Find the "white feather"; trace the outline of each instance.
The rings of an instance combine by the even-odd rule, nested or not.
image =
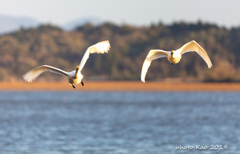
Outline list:
[[[172,64],[176,64],[177,63],[181,60],[182,54],[189,52],[197,52],[204,60],[207,64],[209,69],[210,67],[211,69],[212,65],[211,61],[206,52],[198,43],[193,40],[185,44],[180,48],[174,51],[170,52],[171,51],[157,50],[150,50],[150,51],[147,56],[144,62],[142,67],[141,80],[143,82],[145,82],[145,77],[148,69],[150,65],[152,60],[159,59],[157,58],[167,57],[168,61],[172,63]]]
[[[23,75],[24,80],[28,82],[32,82],[35,79],[41,74],[44,72],[48,71],[51,72],[62,75],[68,76],[69,72],[66,72],[60,69],[47,65],[44,65],[40,66],[28,72]]]
[[[210,67],[211,69],[212,65],[211,61],[206,52],[198,43],[193,40],[192,41],[187,43],[184,45],[179,49],[177,51],[181,53],[179,54],[184,54],[188,52],[197,52],[203,59],[207,64],[209,69]]]
[[[103,41],[89,47],[86,51],[79,65],[79,70],[80,72],[83,68],[86,62],[89,57],[89,54],[92,53],[102,53],[100,54],[108,53],[108,52],[110,49],[110,44],[108,40],[107,41]]]
[[[62,75],[68,76],[69,80],[69,83],[73,85],[78,84],[82,81],[83,76],[80,71],[81,71],[84,66],[86,62],[89,57],[89,53],[101,53],[101,54],[109,52],[110,46],[108,39],[107,41],[103,41],[89,47],[85,53],[82,59],[79,67],[76,68],[78,69],[71,71],[73,72],[66,72],[58,68],[53,67],[48,65],[43,65],[36,68],[30,71],[23,75],[24,80],[28,82],[31,82],[38,77],[42,73],[47,71],[55,73]]]
[[[167,54],[171,54],[167,51],[159,50],[150,50],[150,51],[147,56],[143,64],[142,68],[141,77],[141,81],[145,83],[145,77],[149,67],[152,61],[153,60],[164,57],[166,57],[169,55]]]

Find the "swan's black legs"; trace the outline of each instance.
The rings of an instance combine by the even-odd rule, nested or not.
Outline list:
[[[82,80],[81,83],[83,87],[84,85],[83,81]]]
[[[75,87],[72,83],[72,86],[75,90]]]

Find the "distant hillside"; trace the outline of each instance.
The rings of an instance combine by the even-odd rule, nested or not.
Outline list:
[[[194,24],[182,23],[174,23],[170,25],[165,25],[161,23],[145,27],[136,27],[129,25],[118,26],[114,24],[107,23],[97,26],[89,24],[77,27],[74,31],[66,32],[58,27],[47,25],[43,25],[36,28],[27,29],[23,29],[11,34],[0,36],[0,81],[18,80],[22,81],[22,75],[31,69],[40,65],[46,64],[61,68],[67,71],[72,71],[79,64],[84,53],[89,46],[100,41],[109,40],[111,44],[111,51],[107,54],[92,54],[84,67],[83,72],[85,80],[136,80],[140,81],[140,75],[143,62],[150,49],[161,49],[170,50],[179,48],[188,41],[195,40],[206,50],[213,64],[213,68],[209,70],[202,58],[195,53],[188,53],[184,55],[179,64],[172,65],[164,58],[153,61],[146,77],[146,81],[165,80],[169,78],[175,78],[185,81],[198,81],[231,82],[240,80],[240,63],[239,59],[240,53],[240,28],[227,29],[218,27],[217,25],[199,22]],[[45,73],[38,78],[37,81],[44,80],[51,81],[66,80],[66,78],[58,75],[53,75],[50,73]]]
[[[100,19],[96,17],[83,17],[85,18],[81,18],[71,21],[61,27],[65,30],[69,30],[67,31],[72,30],[74,30],[76,27],[85,25],[86,24],[90,24],[96,26],[103,24],[103,21]]]
[[[15,31],[21,28],[22,27],[27,28],[31,27],[35,27],[39,25],[40,23],[37,21],[33,19],[24,17],[15,17],[3,15],[0,15],[0,34],[11,32]]]

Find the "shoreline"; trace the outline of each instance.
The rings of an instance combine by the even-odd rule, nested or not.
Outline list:
[[[140,91],[138,92],[145,91],[153,92],[160,91],[186,91],[191,92],[218,91],[240,91],[240,83],[217,83],[185,82],[187,83],[181,82],[150,82],[144,83],[137,81],[106,81],[102,82],[92,81],[86,81],[84,86],[80,85],[82,84],[75,85],[76,89],[73,89],[71,85],[68,84],[70,83],[64,82],[34,82],[30,83],[24,82],[0,82],[0,91],[36,91],[40,90],[59,91],[127,91]]]

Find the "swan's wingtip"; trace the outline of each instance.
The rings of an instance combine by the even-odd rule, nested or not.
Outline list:
[[[110,45],[110,44],[109,40],[107,40],[99,42],[96,44],[101,43],[106,43]]]

